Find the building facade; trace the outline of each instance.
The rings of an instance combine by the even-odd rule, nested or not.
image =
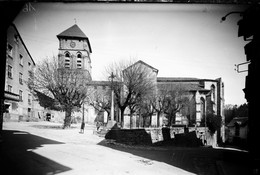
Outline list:
[[[178,78],[170,77],[157,77],[159,70],[140,60],[128,67],[128,69],[137,65],[148,70],[151,79],[156,87],[156,93],[164,88],[173,88],[182,87],[182,91],[186,91],[186,95],[189,99],[189,105],[176,114],[180,117],[185,116],[189,121],[191,123],[198,126],[205,126],[205,116],[209,113],[215,114],[223,117],[224,122],[224,115],[223,111],[224,103],[224,84],[221,78],[215,79],[184,78],[182,77]],[[59,61],[63,67],[70,69],[79,69],[86,72],[91,76],[91,60],[90,55],[92,52],[91,46],[88,38],[76,24],[56,36],[59,40]],[[102,94],[108,98],[112,98],[107,95],[111,90],[111,82],[107,81],[94,81],[91,79],[90,85],[91,85],[90,89],[94,92],[92,95],[100,96]],[[84,115],[86,121],[92,123],[97,120],[97,116],[100,111],[91,107],[85,107],[88,106],[86,103],[83,114],[79,113],[75,115]],[[152,122],[150,122],[158,126],[155,115]],[[119,121],[120,117],[115,116],[115,120]],[[103,103],[100,99],[96,99],[99,103]],[[128,111],[126,109],[126,118],[130,118],[127,115]],[[125,119],[126,126],[129,119]],[[162,118],[159,125],[163,124]],[[175,122],[181,122],[180,120]],[[131,123],[137,123],[136,121]]]
[[[59,68],[71,71],[77,70],[77,72],[81,72],[83,76],[84,77],[88,79],[89,83],[92,82],[92,78],[91,71],[92,67],[91,62],[91,55],[92,51],[89,39],[88,38],[76,24],[57,35],[57,37],[59,41],[59,54],[58,56]],[[82,118],[82,121],[92,124],[95,122],[98,114],[98,111],[94,109],[91,105],[84,104],[82,107],[81,111],[75,112],[73,113],[73,117],[76,118]],[[94,91],[92,90],[96,87],[92,85],[89,91]]]
[[[90,55],[92,52],[91,46],[88,38],[81,30],[76,24],[56,36],[59,40],[59,52],[58,59],[61,67],[63,67],[69,69],[76,69],[82,71],[87,76],[91,78],[91,68],[92,70]]]
[[[4,103],[9,106],[9,112],[5,114],[4,119],[9,120],[26,120],[33,117],[34,113],[34,105],[35,105],[33,93],[29,89],[26,82],[27,82],[33,72],[34,66],[35,68],[35,63],[21,37],[17,29],[13,23],[8,29],[7,34],[7,42],[6,63],[6,67],[5,90],[5,99]]]
[[[223,83],[221,78],[215,79],[207,79],[189,78],[185,78],[161,77],[157,77],[157,82],[159,90],[160,89],[167,87],[177,88],[181,87],[181,90],[187,92],[187,93],[190,103],[187,108],[181,111],[183,115],[188,116],[188,119],[198,126],[204,125],[203,121],[204,121],[206,115],[210,113],[224,117],[224,83]]]

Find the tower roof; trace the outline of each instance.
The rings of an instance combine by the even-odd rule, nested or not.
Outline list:
[[[75,24],[74,25],[64,31],[57,35],[58,40],[59,39],[63,37],[66,38],[73,38],[86,39],[89,47],[90,53],[92,53],[92,51],[90,43],[88,38],[79,27]]]
[[[57,35],[58,39],[60,37],[72,37],[83,38],[88,39],[88,38],[76,24],[73,25],[73,26],[69,28]]]

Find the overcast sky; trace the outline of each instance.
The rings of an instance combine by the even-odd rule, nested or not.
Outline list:
[[[133,58],[136,60],[142,60],[152,66],[159,70],[158,77],[188,77],[214,79],[221,77],[225,85],[225,104],[241,104],[245,103],[244,94],[242,90],[245,85],[245,77],[247,73],[237,73],[234,69],[236,64],[241,63],[246,61],[244,50],[245,41],[237,36],[238,27],[237,22],[241,17],[237,14],[230,15],[225,22],[220,23],[221,17],[230,12],[243,10],[243,6],[231,5],[184,4],[141,4],[75,3],[30,3],[22,9],[14,22],[36,64],[40,60],[46,57],[58,54],[58,38],[55,36],[75,24],[75,18],[77,24],[89,39],[93,52],[91,56],[92,64],[92,78],[95,80],[107,80],[104,76],[104,68],[109,64],[115,61]]]

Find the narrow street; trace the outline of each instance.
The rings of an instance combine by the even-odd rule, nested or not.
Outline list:
[[[227,150],[206,148],[179,148],[132,146],[122,145],[107,141],[103,138],[93,134],[94,127],[86,125],[85,134],[80,134],[80,125],[73,125],[71,129],[61,130],[61,124],[46,122],[6,122],[4,123],[3,140],[1,144],[1,155],[0,159],[1,169],[1,174],[45,174],[49,175],[54,174],[66,174],[70,175],[91,174],[147,174],[175,174],[179,175],[186,174],[208,174],[212,175],[225,174],[245,174],[247,170],[245,158],[247,154],[243,152]],[[240,159],[245,161],[241,163]]]

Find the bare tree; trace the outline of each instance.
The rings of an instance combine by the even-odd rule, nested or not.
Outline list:
[[[169,84],[165,84],[163,85],[158,85],[156,93],[151,94],[151,95],[146,97],[146,98],[142,103],[141,110],[142,116],[147,117],[149,117],[150,121],[150,126],[151,124],[151,118],[152,116],[156,111],[157,115],[157,127],[161,126],[160,125],[160,119],[162,114],[166,114],[166,116],[168,119],[168,125],[171,126],[171,125],[175,119],[175,114],[180,111],[185,107],[189,105],[189,99],[187,95],[188,93],[185,89],[185,87],[179,84],[175,85]]]
[[[98,112],[105,111],[109,114],[107,115],[110,116],[111,108],[111,96],[110,89],[108,90],[104,90],[94,89],[91,94],[89,99],[88,100],[89,105],[93,106]]]
[[[29,83],[28,81],[29,88],[37,90],[45,94],[45,95],[53,97],[60,105],[61,109],[65,111],[65,115],[64,124],[63,128],[68,128],[71,124],[72,113],[75,108],[80,108],[88,94],[88,83],[91,79],[90,75],[88,71],[84,71],[80,69],[67,69],[62,66],[58,61],[57,56],[52,58],[46,58],[39,64],[36,67],[35,73],[33,78],[30,78]]]
[[[114,72],[116,76],[115,80],[113,83],[113,87],[115,94],[115,102],[119,109],[120,109],[122,126],[123,126],[124,120],[124,113],[126,108],[129,107],[130,117],[131,119],[133,115],[136,112],[140,105],[140,103],[144,97],[150,95],[155,89],[155,82],[156,80],[154,76],[153,72],[150,68],[139,62],[134,63],[130,61],[127,62],[121,62],[117,64],[111,65],[107,70],[108,73]]]
[[[151,126],[152,122],[152,116],[156,111],[156,109],[154,105],[155,105],[156,101],[156,96],[155,92],[153,95],[152,93],[148,95],[144,98],[140,104],[140,107],[139,111],[140,115],[143,119],[143,127],[147,126],[146,125],[147,118],[149,118],[149,126]],[[158,125],[158,120],[157,123]]]
[[[180,84],[164,84],[166,85],[161,85],[158,91],[157,98],[157,103],[155,106],[156,111],[160,114],[162,112],[167,115],[166,116],[168,119],[168,126],[171,126],[173,121],[175,120],[176,113],[182,111],[180,110],[187,106],[188,106],[190,102],[189,96],[188,95],[189,93],[186,89],[185,91],[185,86]]]
[[[162,114],[164,113],[165,107],[164,105],[167,93],[164,93],[159,90],[155,96],[154,95],[150,101],[151,105],[152,105],[154,110],[156,111],[157,115],[157,127],[161,126],[160,125],[160,119]]]

